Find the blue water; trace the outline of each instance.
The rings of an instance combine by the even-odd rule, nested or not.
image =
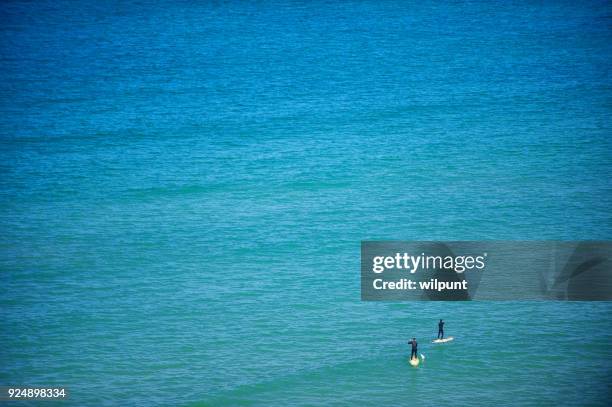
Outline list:
[[[71,393],[68,405],[440,405],[605,405],[609,402],[612,370],[611,303],[364,303],[359,300],[359,249],[361,240],[612,239],[612,6],[605,2],[369,2],[173,2],[139,3],[26,1],[2,3],[0,15],[0,385],[67,386]],[[416,335],[427,361],[418,370],[409,367],[407,339]],[[437,347],[427,344],[442,317],[455,342]]]

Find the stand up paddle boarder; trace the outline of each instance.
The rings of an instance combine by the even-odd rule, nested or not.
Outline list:
[[[417,352],[417,343],[416,338],[412,338],[412,340],[407,343],[410,344],[411,344],[411,354],[410,359],[418,359]]]
[[[438,332],[438,339],[443,339],[444,337],[444,323],[442,319],[441,318],[438,324],[439,329]]]

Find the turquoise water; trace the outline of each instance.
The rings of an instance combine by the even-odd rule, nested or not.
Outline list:
[[[513,2],[509,4],[406,2],[279,2],[115,4],[44,2],[7,2],[0,9],[0,276],[0,385],[67,385],[73,405],[508,405],[607,405],[612,379],[610,303],[364,303],[359,300],[359,249],[361,240],[608,239],[612,238],[611,6],[605,2]],[[426,362],[419,370],[408,367],[408,338],[418,337]],[[429,344],[441,317],[455,342],[437,348]]]

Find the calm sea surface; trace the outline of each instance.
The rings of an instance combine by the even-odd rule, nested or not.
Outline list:
[[[604,2],[371,2],[177,2],[135,3],[39,1],[2,3],[0,10],[0,385],[68,386],[72,405],[375,405],[607,405],[612,381],[612,303],[364,303],[359,300],[359,246],[361,240],[612,239],[612,6]],[[418,370],[408,366],[408,338],[419,338],[426,363]],[[437,348],[429,344],[441,317],[455,342]]]

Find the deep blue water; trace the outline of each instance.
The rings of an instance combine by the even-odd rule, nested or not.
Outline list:
[[[368,405],[607,405],[612,377],[610,303],[362,303],[359,291],[359,245],[361,240],[606,239],[612,238],[612,61],[612,6],[606,2],[320,2],[139,2],[3,2],[0,16],[0,385],[67,385],[73,405],[317,405],[330,403]],[[406,339],[416,334],[428,359],[419,370],[408,367]],[[443,347],[428,346],[438,318],[444,318],[456,342]]]

